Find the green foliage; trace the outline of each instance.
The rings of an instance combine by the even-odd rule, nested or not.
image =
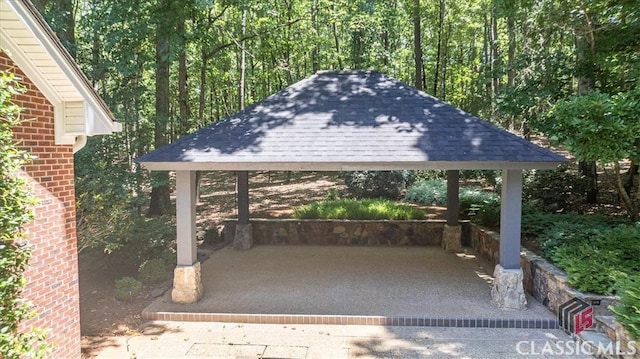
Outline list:
[[[489,228],[497,229],[500,224],[500,200],[496,199],[494,200],[488,201],[479,205],[471,219],[473,223]]]
[[[548,249],[554,262],[569,275],[569,282],[579,290],[601,294],[613,294],[619,281],[628,276],[640,272],[640,263],[637,259],[640,252],[640,225],[631,226],[624,225],[608,229],[583,230],[580,235],[566,234],[567,241],[560,244],[554,250]]]
[[[21,92],[12,74],[0,70],[0,319],[0,358],[15,359],[26,357],[42,358],[46,353],[46,346],[43,342],[45,336],[39,329],[33,329],[22,332],[18,330],[20,322],[34,315],[29,306],[21,297],[25,282],[23,275],[30,256],[30,249],[24,241],[23,226],[32,219],[32,213],[29,208],[35,201],[27,191],[25,181],[17,174],[28,159],[28,155],[16,147],[13,138],[13,127],[20,124],[19,107],[12,103],[12,98]]]
[[[402,193],[410,183],[411,175],[410,171],[355,171],[344,173],[345,183],[349,192],[357,198],[376,198],[399,199]]]
[[[523,186],[523,201],[535,201],[545,212],[568,212],[576,209],[576,205],[582,200],[588,188],[588,182],[584,176],[575,170],[569,169],[566,165],[562,165],[558,169],[552,170],[531,171],[525,178]]]
[[[446,205],[447,201],[447,185],[445,180],[431,179],[433,180],[425,180],[417,183],[408,188],[405,200],[411,202],[428,205]],[[460,211],[466,214],[471,210],[474,212],[486,203],[496,199],[496,195],[490,192],[484,191],[480,189],[471,187],[459,187],[459,197]]]
[[[115,209],[108,217],[88,223],[78,235],[80,243],[84,243],[87,248],[95,248],[100,249],[111,255],[111,262],[117,265],[129,265],[139,267],[144,261],[155,258],[170,258],[172,254],[171,243],[175,238],[175,225],[172,218],[166,217],[147,218],[132,212],[120,212]]]
[[[139,278],[142,283],[147,284],[155,284],[163,281],[167,279],[167,275],[169,267],[166,262],[164,258],[155,258],[153,259],[149,259],[145,261],[140,265],[138,273]]]
[[[425,180],[417,183],[408,188],[405,198],[406,201],[428,205],[445,205],[446,201],[447,185],[445,180],[431,179],[433,180]]]
[[[204,237],[203,239],[205,244],[212,245],[221,242],[223,239],[218,228],[214,226],[214,227],[207,228],[204,233]]]
[[[640,136],[640,107],[637,99],[640,94],[640,89],[611,96],[596,90],[565,100],[558,101],[548,113],[548,119],[541,125],[542,129],[566,146],[578,159],[588,161],[602,161],[606,163],[616,162],[629,157],[634,152],[635,142]]]
[[[124,301],[131,301],[139,297],[142,289],[142,282],[134,278],[130,277],[124,277],[115,281],[115,287],[114,296],[117,300]]]
[[[631,335],[636,340],[640,340],[640,275],[635,275],[629,277],[622,281],[618,288],[619,304],[610,309],[616,314],[616,318]]]
[[[358,200],[344,199],[342,200],[326,200],[313,203],[295,210],[293,216],[299,219],[342,219],[365,220],[400,220],[425,219],[425,213],[418,209],[406,205],[402,205],[388,200],[372,199]]]

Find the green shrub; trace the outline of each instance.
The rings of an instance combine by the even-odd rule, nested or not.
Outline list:
[[[447,205],[447,185],[445,180],[432,179],[422,181],[408,188],[405,200],[411,202],[428,205]],[[466,214],[472,211],[474,212],[481,207],[484,203],[495,200],[497,196],[493,193],[470,187],[461,187],[459,190],[459,196],[460,212]]]
[[[115,281],[115,291],[114,295],[117,300],[124,301],[130,301],[137,298],[140,294],[142,289],[142,283],[138,280],[134,278],[130,277],[124,277]]]
[[[299,208],[294,211],[294,217],[300,219],[343,219],[366,220],[378,220],[383,219],[396,220],[425,219],[425,213],[418,209],[386,200],[365,199],[367,200],[337,200],[333,201],[329,200],[315,202],[306,206]]]
[[[142,263],[139,268],[139,279],[145,284],[155,284],[163,281],[167,278],[167,274],[168,266],[163,258],[156,258],[147,260]]]
[[[411,171],[354,171],[344,174],[345,183],[349,192],[356,198],[385,198],[395,200],[400,198],[403,192],[411,182]]]
[[[223,239],[218,228],[214,226],[215,227],[210,227],[205,230],[203,240],[205,244],[211,245],[216,244],[222,242]]]
[[[631,335],[636,340],[640,340],[640,275],[634,275],[622,281],[618,288],[619,300],[619,305],[610,308],[616,314],[616,318]]]
[[[640,253],[640,225],[632,226],[623,225],[613,228],[603,228],[590,231],[583,229],[581,235],[575,235],[571,233],[565,233],[566,240],[559,245],[553,250],[549,250],[550,258],[562,269],[566,271],[569,277],[569,282],[579,290],[607,295],[615,293],[616,283],[627,276],[640,272],[640,261],[638,261],[638,253]]]
[[[22,291],[26,283],[23,275],[30,257],[30,248],[24,243],[25,233],[22,227],[32,219],[31,207],[34,201],[24,180],[17,174],[22,166],[29,161],[28,155],[17,147],[13,137],[13,128],[20,124],[20,108],[12,102],[12,98],[22,92],[14,80],[14,76],[4,71],[0,71],[0,358],[15,359],[26,357],[39,359],[47,354],[43,331],[35,328],[26,328],[20,331],[20,323],[34,315],[31,308],[22,298]]]
[[[433,179],[422,181],[408,188],[405,200],[411,202],[428,205],[446,205],[446,200],[447,186],[445,180]]]
[[[528,201],[534,201],[539,203],[541,209],[547,212],[555,212],[575,210],[575,205],[583,199],[588,187],[588,183],[585,177],[576,170],[569,169],[565,164],[554,170],[540,170],[532,171],[525,177],[523,187],[523,200]]]
[[[496,199],[494,200],[490,200],[478,205],[477,205],[479,209],[475,210],[475,214],[471,218],[472,222],[479,225],[486,227],[495,229],[499,227],[500,223],[500,200]]]

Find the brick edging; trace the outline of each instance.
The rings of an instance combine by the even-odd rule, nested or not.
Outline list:
[[[558,323],[556,319],[515,319],[493,318],[443,318],[392,316],[365,316],[343,315],[302,315],[280,314],[246,314],[224,313],[199,313],[177,312],[155,312],[143,311],[142,315],[143,319],[152,320],[173,321],[208,322],[271,324],[302,325],[306,324],[319,325],[355,325],[388,326],[445,327],[470,328],[493,328],[516,329],[558,329]]]

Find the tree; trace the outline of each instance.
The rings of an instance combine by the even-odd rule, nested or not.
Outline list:
[[[558,101],[548,114],[547,133],[554,133],[554,137],[568,148],[579,160],[593,162],[600,161],[605,164],[613,164],[616,181],[616,189],[623,205],[633,222],[638,218],[638,205],[630,198],[625,189],[621,175],[620,161],[629,158],[639,159],[640,150],[636,143],[640,137],[640,87],[629,91],[610,96],[597,90],[593,90],[584,94],[565,100]],[[638,193],[637,202],[640,202],[640,187]]]
[[[155,110],[156,114],[154,130],[154,148],[160,148],[167,143],[167,130],[170,114],[170,93],[171,36],[176,27],[173,0],[159,0],[156,15],[156,42],[155,99]],[[153,216],[163,215],[169,211],[171,204],[170,199],[169,176],[167,172],[160,172],[155,174],[151,194],[148,215]]]

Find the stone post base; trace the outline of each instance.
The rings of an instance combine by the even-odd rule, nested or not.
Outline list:
[[[523,285],[523,273],[522,269],[505,269],[499,264],[495,266],[494,277],[494,281],[491,293],[492,297],[492,300],[497,307],[507,309],[525,310],[527,306],[527,302]]]
[[[454,226],[450,226],[445,224],[443,232],[442,246],[445,251],[450,252],[459,252],[462,250],[461,235],[461,225]]]
[[[203,294],[203,288],[201,280],[201,269],[200,262],[197,262],[190,266],[177,266],[174,271],[173,288],[171,294],[172,302],[184,304],[194,303],[200,300]]]
[[[246,250],[252,248],[253,244],[253,232],[251,224],[246,224],[242,225],[237,223],[235,231],[235,235],[233,244],[235,249],[239,249]]]

